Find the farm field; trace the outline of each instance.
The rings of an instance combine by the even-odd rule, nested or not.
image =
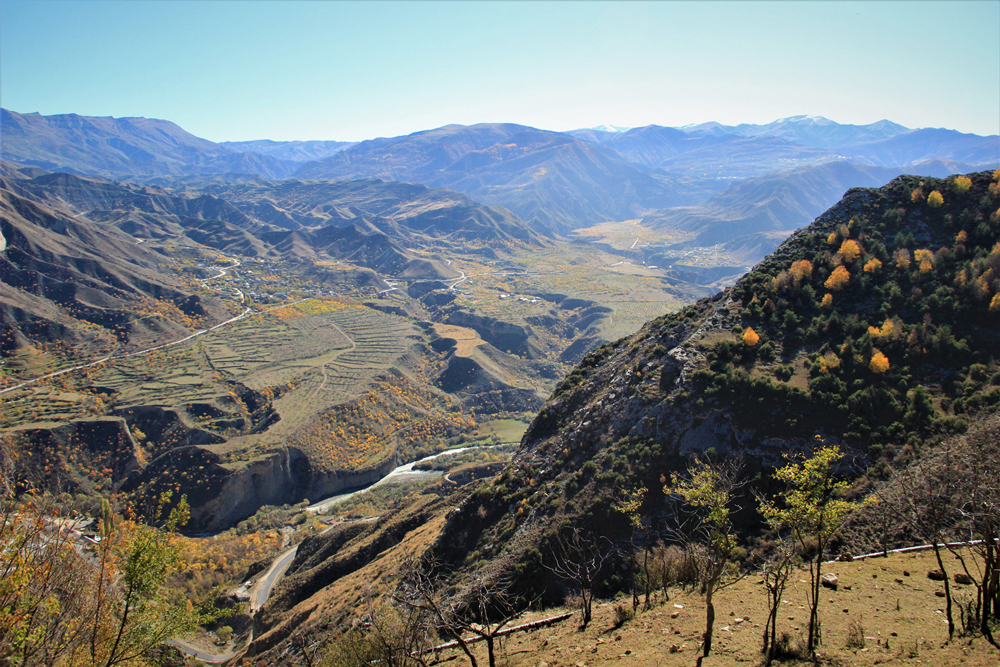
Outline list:
[[[547,314],[553,307],[553,303],[533,296],[541,294],[558,294],[573,298],[586,300],[611,309],[613,313],[599,322],[604,338],[613,340],[638,330],[648,320],[676,309],[691,300],[692,296],[672,287],[664,281],[662,272],[645,268],[641,265],[591,247],[575,244],[560,244],[554,247],[514,256],[501,267],[492,267],[456,262],[456,266],[467,274],[468,280],[456,286],[453,291],[458,294],[461,305],[483,315],[514,322]],[[571,340],[553,341],[553,347],[565,349]]]

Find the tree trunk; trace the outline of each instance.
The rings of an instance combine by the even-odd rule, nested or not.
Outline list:
[[[946,616],[948,624],[949,640],[950,642],[953,638],[955,628],[952,611],[952,601],[948,574],[944,566],[941,556],[939,543],[935,537],[933,543],[933,547],[939,568],[944,575],[944,581],[946,604]]]
[[[494,646],[495,638],[492,634],[486,636],[486,640],[488,652],[488,656],[489,662],[490,667],[496,667],[495,654]]]
[[[810,655],[813,655],[818,643],[818,604],[820,591],[823,549],[821,543],[815,564],[815,571],[812,577],[812,595],[809,626],[807,649]]]
[[[712,644],[715,615],[715,611],[713,601],[713,586],[709,584],[706,594],[706,629],[704,635],[704,643],[703,656],[706,657],[710,654]]]

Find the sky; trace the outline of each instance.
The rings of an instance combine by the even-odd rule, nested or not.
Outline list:
[[[824,116],[840,123],[865,124],[885,118],[909,127],[940,127],[978,134],[1000,134],[1000,1],[779,2],[460,2],[169,0],[1,0],[0,5],[0,101],[4,108],[23,113],[140,116],[171,120],[193,134],[215,141],[320,139],[350,141],[405,134],[453,123],[512,122],[555,131],[608,124],[618,126],[763,123],[798,114]]]

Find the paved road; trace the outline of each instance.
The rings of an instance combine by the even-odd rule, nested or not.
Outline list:
[[[254,585],[251,591],[250,610],[251,614],[260,609],[267,600],[274,585],[291,563],[297,551],[297,546],[283,553],[273,561],[271,566],[261,578]]]
[[[198,648],[182,640],[174,639],[168,639],[165,643],[179,649],[182,653],[192,656],[205,663],[218,664],[222,663],[238,655],[234,652],[224,653],[218,653],[208,652]]]

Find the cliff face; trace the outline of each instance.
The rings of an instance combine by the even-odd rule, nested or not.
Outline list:
[[[191,518],[185,529],[192,532],[214,532],[224,530],[251,516],[265,505],[293,504],[308,499],[317,501],[339,492],[368,486],[388,474],[398,464],[394,458],[357,472],[329,472],[313,470],[305,454],[293,447],[287,447],[251,461],[224,465],[217,454],[202,447],[178,447],[159,457],[144,469],[136,472],[127,479],[122,489],[143,504],[150,504],[162,491],[179,484],[178,494],[187,495],[191,508]]]

